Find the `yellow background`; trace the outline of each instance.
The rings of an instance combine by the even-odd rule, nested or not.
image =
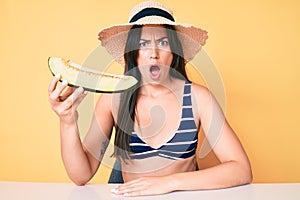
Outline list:
[[[191,23],[209,31],[209,38],[205,49],[217,67],[223,79],[227,97],[226,116],[239,137],[246,150],[251,161],[254,175],[254,182],[300,182],[300,134],[299,127],[300,77],[300,4],[298,0],[244,0],[209,0],[187,0],[183,1],[161,0],[174,10],[176,21]],[[1,71],[0,86],[0,108],[1,112],[0,127],[0,180],[15,181],[34,181],[69,182],[60,158],[59,123],[58,118],[51,110],[48,102],[47,89],[52,77],[47,67],[47,56],[61,56],[81,63],[98,46],[97,34],[100,29],[112,24],[126,22],[130,8],[140,1],[128,1],[112,0],[108,1],[94,0],[81,1],[61,0],[42,1],[34,0],[23,1],[19,0],[0,0],[0,67]],[[106,183],[110,168],[103,165],[92,182]]]

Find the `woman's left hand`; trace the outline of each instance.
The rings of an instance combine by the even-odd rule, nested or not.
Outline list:
[[[111,191],[115,194],[117,194],[127,196],[136,196],[155,195],[168,193],[174,191],[173,187],[174,183],[175,182],[171,180],[171,177],[166,176],[164,177],[143,177],[123,184],[118,186],[114,189]]]

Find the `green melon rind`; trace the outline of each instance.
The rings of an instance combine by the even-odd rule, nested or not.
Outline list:
[[[48,61],[48,65],[50,70],[53,75],[60,74],[61,78],[60,81],[66,80],[69,86],[82,87],[88,91],[100,93],[108,93],[121,92],[127,90],[131,88],[138,82],[135,78],[131,76],[121,75],[116,75],[102,72],[83,67],[72,62],[72,67],[79,69],[80,70],[76,70],[71,68],[64,65],[64,58],[54,57],[49,57]]]

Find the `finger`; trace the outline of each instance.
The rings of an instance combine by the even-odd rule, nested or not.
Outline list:
[[[133,187],[139,184],[138,180],[133,180],[135,181],[131,181],[120,185],[116,187],[116,192],[121,193],[123,193],[123,191],[131,187]]]
[[[88,93],[86,92],[88,91],[83,91],[80,96],[76,99],[73,106],[76,108],[78,107],[80,103],[81,103]]]
[[[56,74],[58,75],[55,75],[49,85],[48,90],[48,94],[50,95],[55,89],[59,80],[60,80],[61,75],[60,74]]]
[[[125,196],[139,196],[147,194],[147,186],[143,184],[136,185],[135,183],[135,185],[131,185],[131,186],[122,190],[118,191],[120,195],[121,194]]]
[[[145,185],[137,185],[133,186],[125,188],[120,189],[116,188],[111,190],[111,192],[119,195],[131,194],[131,193],[135,192],[137,193],[146,189]]]
[[[84,93],[84,89],[81,87],[77,88],[65,101],[66,101],[66,107],[69,108],[73,106],[74,106],[74,104],[80,96],[81,95]]]
[[[73,87],[67,87],[66,91],[60,96],[60,100],[63,101],[66,99],[68,98],[66,97],[69,97],[75,90],[75,88]]]
[[[50,93],[49,97],[52,101],[57,100],[58,100],[59,97],[62,92],[66,87],[68,83],[66,83],[68,82],[64,80],[59,86],[54,89],[52,93]]]
[[[125,183],[121,185],[118,186],[120,187],[125,187],[138,183],[142,181],[142,178],[138,178],[138,179],[133,180]]]
[[[122,194],[134,191],[140,190],[145,188],[145,184],[139,179],[132,181],[121,185],[116,188],[116,192],[119,192],[117,193]]]

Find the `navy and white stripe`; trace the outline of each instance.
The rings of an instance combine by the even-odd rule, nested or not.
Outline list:
[[[133,132],[131,137],[130,146],[132,151],[131,156],[132,159],[142,159],[151,157],[158,156],[170,159],[178,160],[188,158],[194,155],[196,151],[198,138],[198,131],[197,127],[195,123],[192,109],[191,94],[191,84],[188,82],[186,82],[184,88],[183,100],[181,121],[178,129],[173,137],[168,142],[157,148],[153,148],[140,139],[137,134]]]

